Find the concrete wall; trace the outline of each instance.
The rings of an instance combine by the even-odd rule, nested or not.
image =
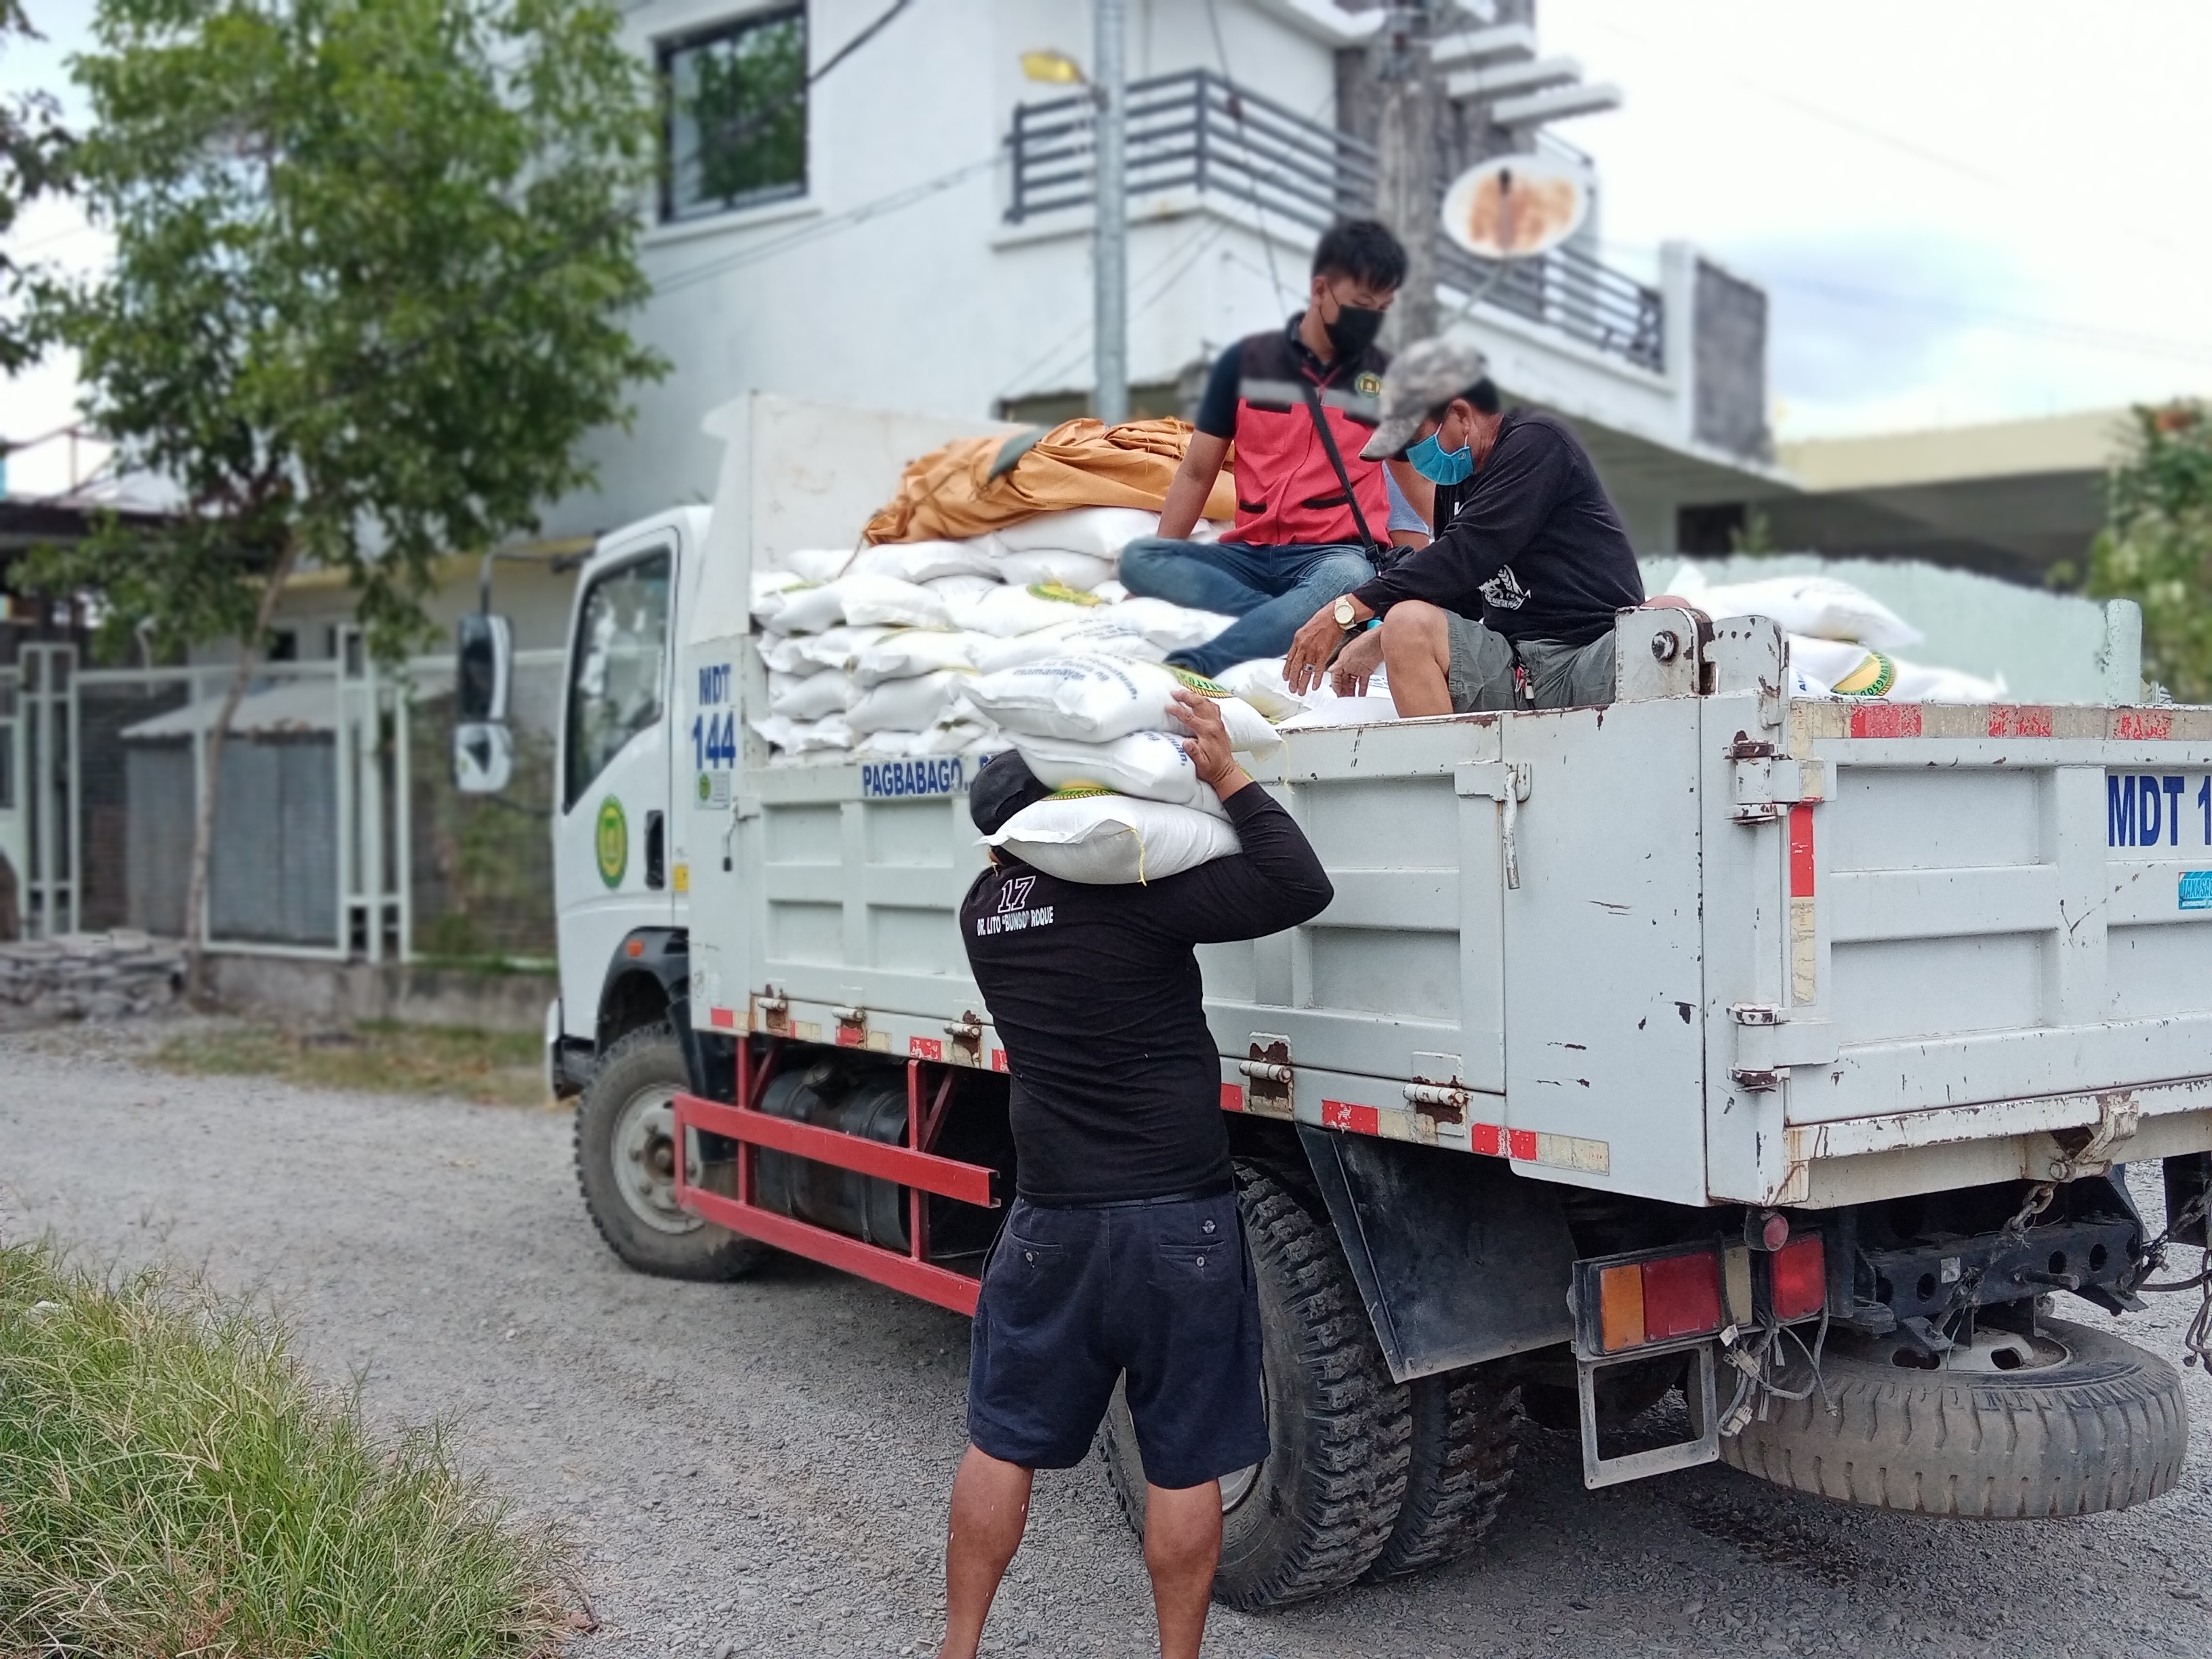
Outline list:
[[[518,1032],[543,1030],[546,1006],[557,993],[557,981],[550,974],[483,975],[452,970],[295,960],[271,957],[216,954],[210,957],[216,997],[228,1007],[298,1021],[387,1020],[404,1024],[453,1026]]]

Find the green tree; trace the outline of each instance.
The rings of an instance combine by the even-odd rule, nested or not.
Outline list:
[[[63,187],[64,181],[70,138],[59,122],[58,104],[49,94],[33,93],[0,100],[0,239],[9,234],[26,204],[38,195]],[[37,354],[32,331],[7,311],[0,311],[0,375],[12,374],[27,365]],[[39,39],[17,0],[0,0],[0,49],[4,49],[9,36]],[[11,302],[22,294],[28,273],[0,249],[0,302]]]
[[[234,636],[241,653],[210,736],[187,896],[187,950],[195,986],[203,984],[204,898],[223,744],[289,576],[305,565],[345,572],[374,650],[389,660],[420,640],[439,557],[533,528],[540,502],[594,482],[576,447],[592,428],[629,422],[628,384],[665,370],[622,325],[648,290],[635,257],[641,200],[653,172],[657,130],[650,77],[619,40],[617,13],[597,0],[99,0],[94,50],[73,64],[94,116],[76,157],[83,199],[116,240],[112,270],[51,300],[49,325],[81,354],[89,416],[131,465],[166,477],[182,491],[182,509],[155,530],[110,522],[82,544],[38,561],[37,586],[97,595],[111,647],[144,633],[156,650]]]
[[[2142,610],[2144,673],[2184,702],[2212,703],[2212,416],[2203,403],[2185,402],[2160,407],[2136,407],[2125,457],[2106,480],[2107,522],[2091,546],[2084,589],[2094,597],[2133,599]]]

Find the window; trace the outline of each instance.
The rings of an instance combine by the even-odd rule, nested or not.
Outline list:
[[[662,212],[664,220],[680,221],[801,194],[806,187],[806,38],[803,8],[756,14],[661,46],[659,61],[669,101]]]
[[[568,810],[635,735],[653,726],[661,719],[665,661],[671,560],[665,551],[611,571],[595,580],[583,602],[574,647],[567,718],[563,811]]]

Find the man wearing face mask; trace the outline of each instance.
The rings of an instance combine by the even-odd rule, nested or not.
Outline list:
[[[1210,377],[1185,457],[1164,500],[1158,537],[1133,540],[1122,552],[1119,577],[1130,592],[1239,618],[1206,644],[1172,653],[1170,662],[1207,676],[1248,659],[1279,657],[1308,614],[1373,578],[1372,547],[1391,532],[1385,465],[1361,455],[1377,419],[1387,356],[1373,343],[1407,268],[1404,248],[1379,222],[1340,222],[1323,236],[1314,255],[1309,305],[1284,328],[1251,336],[1223,352]],[[1188,538],[1233,442],[1237,514],[1235,528],[1217,543]],[[1407,499],[1425,508],[1431,489],[1404,461],[1389,463]]]
[[[1294,692],[1317,685],[1334,657],[1334,684],[1340,693],[1361,692],[1379,664],[1401,716],[1601,705],[1613,700],[1614,612],[1644,603],[1642,580],[1620,516],[1574,431],[1554,415],[1522,409],[1503,411],[1483,354],[1471,345],[1439,337],[1409,346],[1388,372],[1382,418],[1364,454],[1377,459],[1401,453],[1436,487],[1435,541],[1374,580],[1313,613],[1291,641],[1284,674]]]

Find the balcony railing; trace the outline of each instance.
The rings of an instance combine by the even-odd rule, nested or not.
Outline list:
[[[1261,219],[1276,218],[1317,233],[1337,219],[1373,211],[1377,164],[1373,146],[1203,70],[1139,80],[1128,85],[1126,128],[1127,189],[1133,198],[1182,189],[1218,195],[1248,206]],[[1549,327],[1607,354],[1656,371],[1662,366],[1662,307],[1660,294],[1570,246],[1514,265],[1494,281],[1495,267],[1445,243],[1440,250],[1440,276],[1464,295],[1486,285],[1483,302]],[[1018,222],[1091,205],[1094,197],[1092,99],[1087,92],[1017,106],[1008,140],[1012,161],[1009,221]]]

